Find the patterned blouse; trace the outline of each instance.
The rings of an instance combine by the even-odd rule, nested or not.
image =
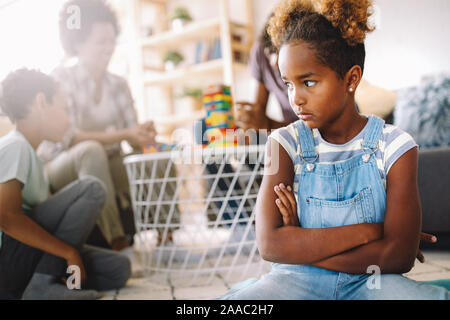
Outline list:
[[[91,78],[86,70],[81,64],[70,67],[61,67],[56,69],[52,74],[60,84],[68,99],[67,103],[70,126],[63,139],[62,143],[54,143],[46,141],[39,147],[38,154],[45,161],[49,161],[53,159],[60,153],[67,149],[72,139],[78,131],[92,132],[96,131],[104,132],[118,130],[133,127],[137,125],[137,116],[134,107],[134,102],[128,85],[125,79],[107,72],[103,78],[102,95],[101,100],[96,102],[95,97],[96,88],[95,81]],[[120,144],[115,144],[105,147],[108,154],[114,153],[120,150]]]

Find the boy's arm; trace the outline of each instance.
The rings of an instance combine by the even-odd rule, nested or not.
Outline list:
[[[270,137],[266,146],[265,172],[255,208],[256,212],[256,233],[258,246],[261,256],[266,260],[274,262],[290,264],[310,264],[338,254],[380,238],[382,234],[382,224],[363,224],[329,228],[322,228],[312,229],[293,226],[283,226],[283,221],[275,202],[277,198],[273,188],[282,182],[287,186],[292,186],[294,169],[291,159],[282,146]]]
[[[420,240],[421,220],[421,210],[417,179],[418,149],[413,148],[400,157],[391,168],[387,177],[387,195],[384,228],[384,234],[382,239],[313,264],[316,266],[340,272],[353,273],[366,273],[369,265],[378,265],[383,273],[406,273],[413,267]]]
[[[78,256],[78,251],[50,234],[41,227],[26,215],[22,212],[22,204],[21,185],[18,180],[12,180],[4,183],[0,183],[0,228],[4,233],[17,240],[25,244],[62,258],[66,260],[71,260]]]

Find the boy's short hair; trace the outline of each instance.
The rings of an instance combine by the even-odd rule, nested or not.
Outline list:
[[[71,0],[66,2],[59,14],[59,30],[62,46],[68,56],[74,56],[77,54],[76,49],[76,45],[85,41],[91,33],[93,25],[96,23],[111,23],[117,35],[121,32],[116,14],[112,8],[103,0]],[[79,28],[70,28],[67,23],[73,13],[70,9],[72,7],[79,8],[80,18]]]
[[[55,80],[49,76],[39,71],[24,68],[12,72],[4,79],[0,85],[0,108],[3,114],[4,114],[14,123],[24,118],[28,115],[30,106],[38,93],[43,93],[48,101],[52,101],[58,86]]]

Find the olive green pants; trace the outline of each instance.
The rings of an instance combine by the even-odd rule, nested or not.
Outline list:
[[[99,228],[108,243],[111,244],[114,239],[124,236],[124,230],[121,222],[119,210],[116,200],[116,195],[122,202],[121,208],[125,208],[132,205],[126,202],[128,197],[123,196],[130,193],[128,178],[125,167],[123,163],[123,156],[119,154],[107,155],[103,146],[99,143],[95,141],[85,141],[74,146],[57,157],[46,165],[46,172],[48,176],[52,192],[56,192],[72,182],[84,176],[93,176],[99,179],[103,184],[106,191],[106,198],[105,205],[97,222]],[[176,182],[168,182],[164,191],[164,200],[169,199],[173,200],[176,184]],[[168,160],[160,160],[156,169],[156,178],[161,178],[165,176]],[[159,184],[155,185],[150,200],[157,200],[161,191]],[[167,214],[170,210],[170,205],[161,205],[162,214],[159,219],[167,219]],[[179,221],[179,214],[178,207],[175,207],[175,211],[171,222]],[[169,177],[176,177],[176,170],[175,166],[171,166],[169,173]],[[149,214],[150,221],[153,221],[153,207]]]
[[[110,245],[114,239],[124,236],[124,231],[122,225],[116,200],[116,195],[124,192],[128,192],[128,180],[122,157],[120,154],[108,156],[103,146],[99,143],[95,141],[85,141],[74,146],[57,157],[46,165],[46,171],[52,192],[56,192],[77,179],[87,176],[93,176],[99,179],[103,184],[106,191],[106,199],[104,207],[97,223],[103,235]]]

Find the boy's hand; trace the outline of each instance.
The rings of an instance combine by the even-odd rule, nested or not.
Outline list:
[[[67,265],[67,266],[71,266],[74,265],[79,267],[80,269],[81,285],[85,284],[86,278],[86,271],[80,254],[76,250],[72,250],[68,255],[66,259]],[[68,280],[64,277],[63,280],[65,282]]]
[[[274,187],[275,192],[278,198],[276,200],[276,204],[279,209],[282,216],[284,226],[300,226],[300,225],[297,213],[297,205],[295,197],[292,190],[291,186],[286,186],[282,183]]]

